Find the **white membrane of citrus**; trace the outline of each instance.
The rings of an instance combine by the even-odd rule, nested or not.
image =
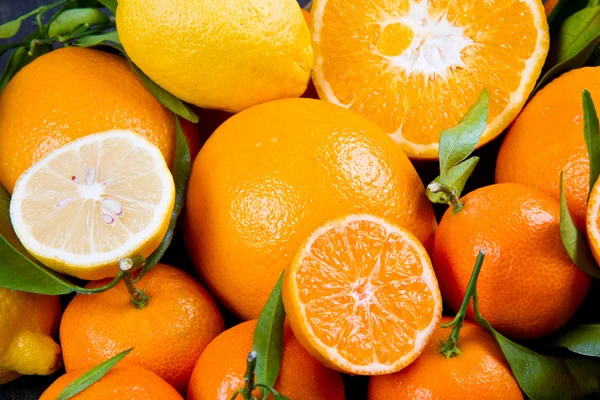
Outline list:
[[[422,246],[412,246],[411,241],[418,241],[415,237],[380,218],[366,215],[354,215],[334,221],[316,230],[306,242],[296,263],[299,267],[293,271],[292,287],[298,299],[302,298],[302,292],[316,289],[320,282],[328,282],[320,290],[336,293],[304,304],[301,300],[297,304],[310,336],[315,339],[320,350],[344,370],[359,374],[375,375],[388,373],[398,370],[395,366],[406,365],[422,352],[441,318],[442,304],[437,281],[427,253]],[[373,223],[384,232],[385,242],[403,241],[410,250],[407,263],[418,264],[423,268],[420,275],[411,276],[405,275],[400,280],[391,280],[382,285],[378,280],[378,275],[388,270],[392,276],[404,274],[405,265],[386,265],[383,248],[369,260],[358,260],[351,256],[352,248],[347,242],[347,249],[339,249],[333,244],[329,246],[331,253],[321,256],[314,254],[313,245],[328,232],[337,229],[360,229],[357,225],[365,222]],[[422,296],[431,296],[434,300],[434,306],[431,310],[421,309],[422,312],[430,311],[430,320],[422,330],[403,329],[389,334],[396,340],[403,341],[413,349],[392,362],[377,356],[378,351],[377,346],[383,346],[368,328],[361,324],[357,315],[363,312],[369,315],[369,321],[380,329],[392,330],[399,325],[409,325],[398,316],[387,315],[395,320],[393,324],[387,319],[381,319],[379,313],[386,308],[378,292],[383,288],[395,287],[398,294],[386,300],[396,300],[400,298],[408,305],[417,306]],[[328,334],[330,340],[338,344],[325,343],[315,331],[315,327],[323,324],[329,318],[311,320],[307,314],[307,309],[313,302],[327,299],[332,300],[353,298],[352,315],[347,315],[346,320],[353,326],[350,332],[335,331]],[[301,269],[315,267],[312,262],[306,263],[307,259],[315,259],[319,267],[338,278],[347,274],[343,264],[341,253],[347,253],[355,269],[362,262],[368,262],[374,265],[371,274],[338,287],[340,279],[323,276],[307,283],[301,276]],[[364,349],[371,348],[373,361],[367,364],[362,364],[345,356],[339,348],[348,339],[360,344]],[[408,287],[416,282],[422,284],[428,289],[425,293],[411,292]],[[358,242],[376,240],[371,237],[364,237]],[[329,259],[332,264],[327,266],[322,259]],[[335,251],[338,257],[331,257]],[[409,308],[405,312],[410,313]]]
[[[144,138],[130,131],[115,130],[88,136],[70,143],[48,154],[23,174],[17,182],[11,200],[10,211],[12,224],[18,237],[26,248],[33,249],[36,255],[68,264],[84,267],[90,267],[118,261],[122,257],[130,255],[156,233],[163,223],[166,215],[171,213],[175,189],[172,176],[159,150]]]
[[[400,23],[411,29],[414,36],[408,48],[399,55],[395,56],[379,55],[387,59],[393,66],[402,68],[407,74],[418,73],[428,76],[435,74],[445,77],[447,71],[453,68],[466,66],[462,59],[461,54],[464,49],[475,43],[465,35],[465,28],[451,24],[445,14],[434,19],[428,12],[428,1],[422,1],[418,3],[412,2],[409,14],[401,17],[389,17],[380,24],[382,31],[388,26],[395,23]]]

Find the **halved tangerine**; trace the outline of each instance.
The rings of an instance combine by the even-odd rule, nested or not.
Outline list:
[[[442,308],[442,300],[430,260],[423,246],[408,230],[371,215],[352,215],[347,217],[331,221],[316,229],[300,248],[292,264],[286,269],[283,286],[283,300],[290,324],[296,337],[311,354],[328,367],[350,374],[373,375],[393,373],[408,365],[420,355],[440,321]]]

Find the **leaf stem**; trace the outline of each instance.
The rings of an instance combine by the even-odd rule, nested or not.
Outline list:
[[[436,182],[432,182],[427,187],[431,192],[436,193],[442,192],[448,196],[449,202],[453,209],[453,213],[456,213],[462,210],[463,206],[458,197],[456,190],[444,184]]]
[[[480,250],[464,297],[461,306],[454,319],[450,323],[441,325],[442,328],[447,328],[454,327],[447,341],[443,341],[439,351],[448,358],[461,354],[458,344],[460,331],[463,326],[468,306],[472,297],[476,296],[476,287],[477,281],[482,265],[484,258],[484,252]]]
[[[141,309],[147,305],[149,298],[144,292],[143,290],[141,291],[136,287],[133,278],[133,272],[137,269],[142,265],[139,261],[139,258],[144,259],[140,257],[135,257],[133,258],[124,258],[119,261],[119,266],[123,275],[123,279],[124,283],[132,299],[132,303],[136,308]]]
[[[121,271],[109,284],[96,288],[91,288],[91,289],[79,287],[79,286],[75,288],[76,293],[81,294],[95,294],[103,292],[108,290],[112,288],[118,284],[122,278],[123,276],[123,272]]]

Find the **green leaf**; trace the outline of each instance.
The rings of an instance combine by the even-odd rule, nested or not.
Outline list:
[[[20,69],[25,57],[27,54],[27,50],[24,46],[20,46],[15,49],[11,55],[7,63],[4,71],[0,80],[0,93],[12,78]]]
[[[5,23],[1,25],[0,26],[0,39],[7,39],[12,37],[16,35],[18,32],[21,26],[23,18],[21,17],[14,20]]]
[[[116,31],[107,32],[95,35],[85,36],[77,40],[74,44],[75,46],[88,48],[110,43],[120,44],[120,40],[118,36],[118,32]]]
[[[158,248],[147,258],[144,267],[135,281],[139,281],[143,276],[147,272],[158,263],[172,242],[178,218],[185,204],[189,180],[191,172],[191,159],[186,139],[179,122],[178,118],[174,116],[176,124],[176,143],[175,162],[173,172],[175,187],[176,191],[175,198],[175,203],[168,229],[166,234]]]
[[[98,381],[108,373],[113,367],[133,350],[133,348],[125,351],[97,365],[79,377],[66,387],[58,396],[55,400],[66,400],[73,397],[79,393],[80,393]]]
[[[74,31],[82,26],[88,26],[103,25],[111,22],[107,15],[97,8],[76,8],[63,11],[53,20],[48,29],[48,36],[54,38],[73,33]]]
[[[449,170],[442,181],[439,175],[434,181],[434,182],[443,184],[455,190],[458,198],[460,198],[465,185],[468,179],[472,174],[479,161],[479,157],[474,156],[456,165]],[[447,194],[441,192],[433,193],[428,187],[425,192],[431,202],[442,204],[448,204],[450,200]]]
[[[559,358],[542,355],[515,342],[505,337],[493,329],[491,325],[479,315],[476,321],[490,331],[503,352],[520,387],[531,400],[557,400],[578,398],[596,391],[600,388],[600,360],[585,358]]]
[[[572,261],[584,272],[596,278],[600,278],[600,269],[596,263],[590,249],[585,235],[578,231],[574,224],[568,208],[564,191],[564,180],[562,170],[560,176],[560,233],[563,244]]]
[[[282,273],[278,281],[274,287],[258,319],[253,341],[253,349],[257,354],[257,360],[255,373],[257,382],[267,386],[271,387],[275,384],[280,368],[281,359],[283,351],[283,330],[285,318],[285,312],[282,299],[282,286],[284,273]]]
[[[586,8],[575,13],[565,20],[556,38],[552,43],[557,43],[557,59],[555,63],[543,76],[538,82],[530,97],[555,78],[568,71],[582,67],[592,54],[597,44],[600,43],[600,7],[593,7],[591,8]]]
[[[553,341],[553,345],[566,348],[575,353],[587,356],[596,357],[600,357],[600,324],[589,324],[587,325],[579,325],[572,328]]]
[[[132,62],[130,61],[133,68],[140,78],[146,87],[163,106],[185,119],[194,123],[197,123],[199,119],[197,115],[179,99],[155,83],[140,69]]]
[[[480,138],[486,127],[488,113],[489,99],[488,93],[485,88],[480,96],[465,115],[455,127],[442,131],[440,138],[439,152],[440,166],[440,174],[442,181],[449,172],[450,169],[465,159],[475,150]]]
[[[26,251],[13,230],[10,219],[9,210],[10,197],[7,191],[0,184],[0,287],[41,294],[56,295],[68,294],[76,290],[76,286],[58,274],[44,266]]]
[[[110,12],[116,15],[117,6],[118,4],[117,0],[98,0],[98,2],[108,9]]]
[[[600,32],[600,7],[589,7],[577,12],[564,21],[561,27],[558,38],[558,49],[557,62],[559,63],[571,58],[590,42],[597,42]]]
[[[600,173],[600,129],[599,122],[593,100],[590,93],[587,89],[583,89],[583,96],[584,134],[585,141],[589,157],[590,167],[590,175],[588,197]]]

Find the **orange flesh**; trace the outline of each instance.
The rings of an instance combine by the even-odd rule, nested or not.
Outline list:
[[[328,230],[316,239],[299,265],[296,276],[300,302],[305,305],[305,313],[314,334],[328,347],[336,348],[340,356],[355,365],[367,366],[375,363],[391,365],[408,353],[414,350],[417,335],[429,326],[436,313],[436,298],[423,277],[422,257],[405,235],[394,232],[387,232],[384,227],[371,221],[359,220]]]
[[[411,4],[419,3],[414,0],[386,0],[360,1],[326,0],[321,21],[317,21],[313,12],[313,30],[318,29],[317,59],[322,58],[321,70],[323,79],[330,87],[330,93],[341,104],[367,117],[391,134],[400,130],[404,139],[419,146],[437,143],[442,130],[455,125],[486,87],[490,95],[490,109],[488,121],[493,121],[509,104],[511,95],[518,90],[527,61],[535,51],[538,32],[530,6],[521,1],[445,0],[428,0],[428,17],[435,21],[446,18],[452,26],[463,29],[463,36],[472,42],[459,52],[464,66],[449,67],[442,73],[427,74],[415,71],[409,73],[389,58],[405,50],[414,37],[411,29],[400,23],[385,25],[409,15]],[[332,100],[326,93],[327,89],[316,79],[320,97]]]

